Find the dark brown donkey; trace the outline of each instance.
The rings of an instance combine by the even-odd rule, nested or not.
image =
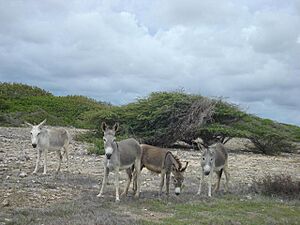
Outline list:
[[[175,187],[175,194],[178,195],[180,194],[184,177],[183,175],[188,165],[187,161],[185,167],[183,167],[179,159],[175,156],[169,150],[145,144],[141,144],[142,151],[141,166],[141,171],[145,166],[149,170],[156,173],[160,173],[161,175],[160,192],[159,190],[160,196],[162,193],[162,189],[164,185],[164,180],[166,177],[166,194],[169,195],[169,189],[170,175],[172,172],[173,176],[173,183]],[[136,187],[135,177],[134,175],[134,190],[136,190],[135,185]]]

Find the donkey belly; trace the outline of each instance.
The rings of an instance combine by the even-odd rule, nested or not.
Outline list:
[[[162,168],[161,167],[161,166],[154,165],[150,164],[144,164],[145,167],[149,170],[156,173],[161,173]]]
[[[49,143],[49,148],[55,149],[59,149],[63,147],[65,143],[65,140],[63,139],[50,138]]]
[[[122,170],[125,170],[129,168],[134,164],[132,163],[132,164],[119,166],[121,167],[118,169]]]
[[[135,163],[136,156],[135,156],[128,154],[121,154],[120,157],[120,169],[125,169],[131,166]]]
[[[223,169],[224,167],[224,165],[221,166],[215,167],[214,166],[214,171],[217,172]]]

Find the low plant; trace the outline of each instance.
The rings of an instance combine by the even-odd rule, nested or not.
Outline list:
[[[253,143],[254,147],[250,147],[250,151],[257,152],[269,155],[277,155],[281,153],[282,152],[293,152],[296,150],[296,146],[288,140],[281,136],[275,133],[269,133],[267,134],[263,134],[260,136],[256,135],[252,135],[250,138],[251,142]]]
[[[279,197],[296,198],[300,199],[300,183],[299,179],[298,181],[293,180],[291,176],[286,174],[272,175],[268,174],[261,178],[254,181],[254,190],[264,195],[271,196]]]

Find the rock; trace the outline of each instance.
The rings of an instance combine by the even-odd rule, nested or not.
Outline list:
[[[11,223],[12,221],[13,220],[9,218],[5,218],[4,221],[7,223]]]
[[[183,141],[179,141],[179,140],[175,142],[172,146],[174,147],[185,148],[192,149],[193,147],[194,146],[190,145],[187,143]]]
[[[246,197],[248,200],[252,200],[252,196],[251,195],[247,195]]]
[[[19,175],[19,177],[23,178],[27,176],[27,173],[25,172],[21,172]]]
[[[10,204],[8,199],[4,199],[1,204],[4,208],[5,207],[9,206],[9,204]]]

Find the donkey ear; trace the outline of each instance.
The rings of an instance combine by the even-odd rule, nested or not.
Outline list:
[[[114,131],[118,131],[119,127],[119,123],[115,123],[113,127]]]
[[[203,143],[197,143],[197,145],[200,151],[203,152],[204,152],[205,149],[207,149],[207,146]]]
[[[47,119],[45,119],[37,126],[40,127],[41,127],[46,123]]]
[[[185,171],[187,167],[189,162],[187,160],[185,167],[184,167],[179,171],[184,172]]]
[[[108,127],[106,123],[104,122],[101,123],[101,128],[103,132],[106,131],[107,127]]]
[[[31,123],[24,121],[25,124],[31,127],[33,127],[33,125]]]

